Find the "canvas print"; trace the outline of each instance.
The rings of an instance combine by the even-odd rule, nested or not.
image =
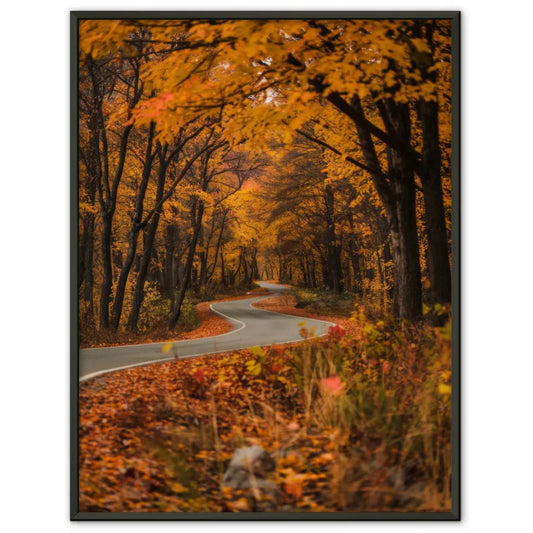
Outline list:
[[[458,15],[384,16],[233,17],[228,13],[203,17],[84,13],[74,15],[75,138],[77,213],[77,327],[73,509],[77,517],[120,517],[323,518],[372,516],[457,518],[457,423],[456,366],[457,289],[452,274],[457,272],[455,211],[457,187],[456,120],[457,93],[452,94]]]

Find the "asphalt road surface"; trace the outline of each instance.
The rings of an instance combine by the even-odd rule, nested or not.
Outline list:
[[[324,321],[271,312],[251,307],[255,303],[266,298],[281,294],[286,288],[280,285],[267,282],[258,282],[262,287],[272,291],[270,295],[212,304],[211,309],[233,323],[233,330],[216,336],[174,342],[172,350],[168,353],[163,353],[162,348],[167,342],[86,349],[79,350],[79,380],[83,381],[102,374],[126,368],[171,360],[177,357],[186,358],[260,346],[302,341],[298,324],[305,320],[307,329],[316,328],[315,335],[324,335],[332,323]]]

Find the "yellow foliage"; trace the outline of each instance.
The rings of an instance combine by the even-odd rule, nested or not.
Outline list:
[[[173,342],[171,341],[169,341],[162,346],[161,351],[164,353],[169,353],[173,346]]]

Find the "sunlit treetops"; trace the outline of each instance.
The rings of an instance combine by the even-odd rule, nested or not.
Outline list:
[[[119,323],[122,303],[134,286],[134,309],[141,309],[145,284],[157,283],[176,311],[175,289],[179,286],[179,303],[190,280],[198,291],[217,276],[223,284],[233,285],[240,279],[251,280],[262,263],[268,275],[313,285],[326,284],[336,291],[379,285],[385,291],[393,285],[394,314],[410,318],[418,315],[421,305],[421,264],[431,290],[444,280],[436,301],[449,302],[449,217],[450,203],[451,75],[450,20],[85,20],[80,22],[80,88],[81,228],[89,250],[84,266],[90,286],[85,297],[100,283],[100,322],[107,328],[109,303],[115,298],[115,326]],[[91,275],[92,263],[102,261],[104,270]],[[440,274],[431,271],[432,265],[444,265]],[[101,244],[96,238],[104,225]],[[90,242],[98,242],[92,256]]]
[[[170,129],[188,119],[191,113],[209,113],[220,108],[227,130],[231,121],[236,121],[233,136],[246,125],[250,134],[260,125],[264,129],[283,124],[292,125],[292,131],[306,121],[301,104],[298,113],[293,112],[297,103],[307,105],[318,98],[336,93],[348,100],[354,95],[364,98],[371,94],[379,99],[391,96],[399,103],[421,98],[428,100],[436,99],[439,93],[449,94],[450,60],[449,21],[439,21],[431,37],[431,49],[427,38],[422,38],[419,21],[349,20],[232,20],[195,21],[89,20],[80,22],[80,48],[82,56],[88,54],[96,58],[112,57],[118,61],[126,57],[138,57],[146,60],[142,68],[145,97],[133,115],[141,123],[156,119],[161,130]],[[433,72],[440,74],[435,80],[430,79]]]

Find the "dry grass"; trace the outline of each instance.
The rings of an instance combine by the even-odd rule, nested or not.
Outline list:
[[[81,509],[119,511],[233,511],[258,509],[254,493],[221,491],[220,483],[226,465],[237,446],[260,444],[278,460],[271,478],[281,489],[275,509],[287,511],[449,511],[451,459],[450,424],[450,347],[448,327],[436,329],[426,325],[412,326],[391,321],[369,322],[362,312],[353,317],[360,327],[357,339],[340,328],[332,329],[327,339],[312,339],[294,346],[236,352],[192,360],[177,361],[119,372],[81,385],[80,402],[80,451]]]

